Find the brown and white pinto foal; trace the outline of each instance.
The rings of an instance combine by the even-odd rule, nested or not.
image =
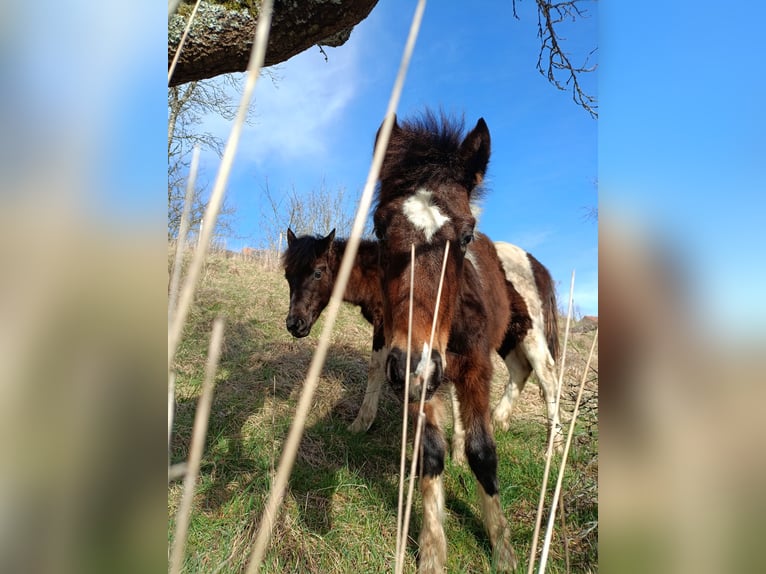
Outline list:
[[[554,444],[559,448],[563,443],[558,411],[555,407],[556,383],[554,368],[558,354],[558,336],[555,289],[550,273],[535,257],[513,244],[496,241],[495,245],[504,272],[509,299],[511,318],[502,344],[496,349],[508,368],[509,378],[504,394],[494,410],[493,418],[497,426],[505,430],[509,428],[513,403],[524,388],[532,372],[536,373],[547,408],[548,427],[556,432]],[[288,246],[282,256],[282,263],[290,294],[290,305],[286,321],[287,330],[297,338],[307,336],[321,313],[328,304],[346,247],[346,239],[336,239],[334,229],[326,237],[305,235],[298,237],[288,227],[287,232]],[[377,241],[361,240],[343,301],[359,306],[363,315],[373,326],[373,343],[367,386],[359,413],[349,427],[351,432],[363,432],[369,429],[375,419],[385,374],[384,367],[383,306]],[[453,391],[453,408],[454,428],[452,444],[452,459],[457,462],[464,462],[464,432],[460,423],[459,407]],[[470,260],[473,253],[469,250],[466,257]]]
[[[454,385],[459,402],[460,418],[465,430],[465,454],[478,483],[484,521],[493,550],[493,562],[499,571],[511,571],[517,563],[511,544],[511,531],[500,502],[497,469],[498,464],[489,403],[492,372],[491,354],[502,345],[510,320],[510,306],[504,273],[494,245],[487,237],[476,232],[472,204],[478,197],[490,154],[490,134],[483,119],[463,138],[463,125],[426,113],[422,118],[394,125],[381,170],[374,219],[379,248],[383,290],[384,334],[389,353],[386,362],[386,378],[403,401],[418,402],[422,388],[425,393],[425,425],[420,456],[420,487],[423,499],[423,518],[419,541],[419,572],[442,572],[446,563],[446,540],[443,527],[444,507],[443,473],[446,443],[442,426],[443,410],[440,398],[435,392],[447,376]],[[411,365],[409,396],[404,397],[410,288],[413,292]],[[449,250],[432,349],[429,344],[439,280],[447,242]],[[415,284],[410,285],[410,246],[415,245]]]

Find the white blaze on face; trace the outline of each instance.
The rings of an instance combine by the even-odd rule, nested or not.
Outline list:
[[[403,211],[408,220],[418,229],[424,232],[426,241],[429,242],[433,236],[443,225],[449,221],[448,217],[442,214],[438,207],[432,203],[432,192],[424,188],[417,190],[415,194],[407,199],[403,205]]]
[[[424,343],[420,360],[414,371],[415,376],[419,379],[422,378],[423,381],[427,381],[429,376],[433,370],[433,363],[430,359],[429,348],[428,344]]]

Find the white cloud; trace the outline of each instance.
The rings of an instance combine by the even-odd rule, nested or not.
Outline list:
[[[258,79],[251,123],[243,130],[238,154],[240,162],[262,165],[271,162],[318,162],[330,152],[334,126],[340,122],[340,116],[355,94],[357,73],[357,57],[353,46],[347,45],[337,50],[327,49],[328,57],[327,63],[316,47],[296,56],[272,70],[275,80],[265,73]],[[207,117],[203,127],[225,140],[231,125],[219,117]]]
[[[528,252],[533,252],[535,248],[537,248],[546,243],[553,234],[553,231],[549,229],[543,229],[541,230],[536,230],[522,231],[513,235],[510,241],[515,244],[521,247]]]

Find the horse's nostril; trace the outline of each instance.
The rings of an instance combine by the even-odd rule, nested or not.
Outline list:
[[[404,367],[406,363],[402,359],[402,350],[395,348],[389,352],[386,362],[386,375],[390,384],[395,387],[403,387],[405,379]]]
[[[298,316],[293,315],[289,315],[286,319],[286,327],[288,331],[296,337],[302,337],[307,335],[310,329],[309,323],[304,319]]]

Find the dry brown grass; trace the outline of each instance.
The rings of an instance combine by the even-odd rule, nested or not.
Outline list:
[[[172,462],[187,458],[194,410],[200,390],[207,341],[214,316],[224,316],[227,327],[192,521],[185,570],[235,572],[243,570],[263,505],[317,340],[322,318],[309,337],[297,341],[283,327],[289,304],[286,282],[279,271],[266,269],[257,261],[215,253],[208,260],[176,361],[178,374],[176,420],[172,443]],[[364,394],[372,331],[356,308],[343,304],[332,338],[328,358],[320,379],[276,531],[263,565],[263,572],[305,572],[390,571],[394,562],[401,408],[386,385],[377,419],[369,433],[359,436],[344,430],[356,415]],[[505,509],[514,528],[516,549],[523,553],[539,494],[526,494],[539,484],[536,474],[542,465],[546,423],[544,406],[537,385],[530,381],[515,407],[511,430],[497,435]],[[597,427],[583,418],[573,445],[572,467],[564,486],[574,571],[596,570],[597,446]],[[450,546],[449,571],[482,572],[488,567],[488,554],[471,472],[448,463],[445,474],[448,509],[445,525]],[[578,383],[591,335],[571,333],[565,378],[563,424],[567,424],[572,401],[571,391]],[[498,400],[507,381],[507,369],[497,357],[491,400]],[[168,493],[168,514],[171,528],[180,495],[180,485],[172,483]],[[563,565],[561,545],[556,534],[550,557],[556,570]],[[588,382],[592,406],[589,417],[596,423],[597,378]],[[405,571],[414,568],[416,544],[409,539]],[[411,533],[419,528],[419,502],[416,496]]]

